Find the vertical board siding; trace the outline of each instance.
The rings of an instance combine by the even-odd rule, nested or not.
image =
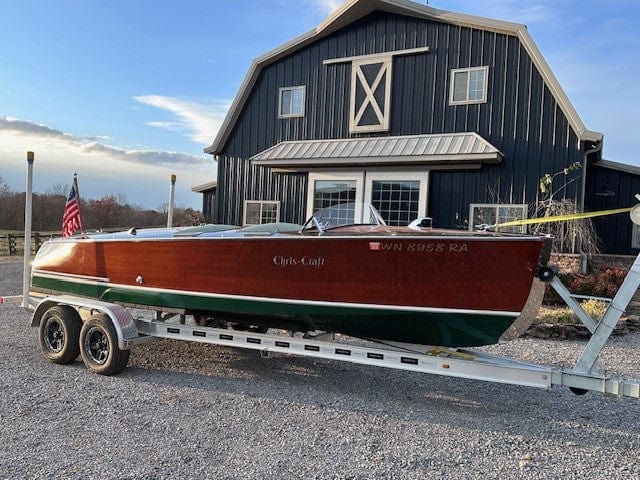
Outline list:
[[[428,46],[430,52],[394,57],[392,68],[391,109],[390,130],[382,135],[410,135],[476,131],[505,154],[500,165],[488,165],[479,170],[432,171],[430,177],[428,212],[438,227],[455,227],[468,217],[468,204],[473,203],[497,202],[532,203],[537,199],[539,178],[546,173],[554,173],[575,161],[583,161],[576,135],[517,37],[429,20],[406,17],[389,13],[375,12],[263,68],[218,159],[218,221],[237,223],[242,222],[242,207],[244,199],[281,200],[281,220],[301,223],[305,218],[307,174],[271,173],[268,169],[252,167],[247,159],[281,141],[344,138],[371,134],[349,135],[348,127],[351,63],[323,65],[322,60]],[[481,104],[449,106],[450,69],[488,65],[488,102]],[[305,117],[277,119],[279,87],[306,85]],[[579,182],[572,182],[561,193],[570,198],[579,198]]]
[[[637,203],[635,195],[640,193],[640,175],[598,166],[589,167],[586,189],[585,209],[589,211],[597,211],[629,207]],[[633,225],[627,213],[603,217],[594,218],[593,222],[599,237],[602,242],[602,251],[613,254],[638,255],[638,249],[632,249],[632,233]]]

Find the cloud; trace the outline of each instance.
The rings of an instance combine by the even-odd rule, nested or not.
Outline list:
[[[74,136],[69,134],[42,124],[35,123],[8,116],[6,117],[0,117],[0,131],[3,131],[19,135],[23,135],[34,136],[42,138],[54,138],[66,142],[73,142]]]
[[[83,151],[90,154],[101,154],[116,159],[127,162],[168,166],[177,165],[200,165],[211,163],[207,159],[177,152],[158,151],[150,150],[128,150],[107,146],[96,142],[83,147]]]
[[[184,131],[191,140],[202,145],[207,145],[211,144],[225,117],[230,105],[229,101],[223,101],[211,106],[207,106],[174,97],[155,95],[143,95],[132,97],[139,103],[170,112],[178,117],[178,121],[151,121],[146,123],[148,125],[173,131]]]
[[[16,137],[27,138],[36,143],[46,141],[48,142],[48,146],[62,151],[71,151],[74,155],[94,156],[134,163],[158,165],[195,165],[199,166],[210,162],[205,158],[183,153],[140,149],[127,149],[107,145],[97,140],[108,138],[103,136],[89,137],[79,137],[45,125],[12,117],[0,117],[0,134],[5,133]]]
[[[185,129],[184,125],[178,122],[158,121],[152,121],[145,123],[149,126],[160,128],[172,131],[184,131]]]
[[[166,203],[170,173],[178,176],[176,191],[176,203],[190,206],[198,209],[202,208],[202,197],[191,192],[191,187],[216,178],[216,165],[207,154],[200,157],[184,153],[112,146],[96,140],[101,136],[81,137],[43,124],[11,117],[0,117],[0,176],[13,189],[20,192],[24,187],[26,151],[35,151],[34,191],[47,191],[54,185],[64,185],[69,183],[74,172],[78,173],[84,198],[100,198],[107,194],[124,195],[134,204],[155,208],[162,203]]]

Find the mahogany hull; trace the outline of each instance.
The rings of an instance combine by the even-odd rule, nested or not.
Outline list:
[[[255,238],[189,238],[106,240],[77,239],[46,242],[34,261],[32,283],[34,290],[69,293],[121,303],[185,309],[190,311],[272,319],[271,326],[277,326],[282,319],[294,320],[314,329],[346,333],[354,336],[447,346],[471,346],[495,343],[517,317],[526,303],[538,264],[544,240],[536,237],[429,236],[314,236],[281,235]]]

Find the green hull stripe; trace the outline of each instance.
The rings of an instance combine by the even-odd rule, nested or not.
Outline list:
[[[221,312],[265,318],[285,318],[307,324],[310,331],[315,329],[339,332],[359,337],[378,338],[395,341],[447,346],[477,346],[497,343],[499,338],[514,321],[517,315],[474,313],[466,310],[442,312],[395,310],[325,304],[286,303],[242,298],[222,298],[205,296],[194,293],[148,290],[121,286],[103,285],[92,282],[79,282],[34,275],[31,282],[34,288],[98,299],[109,302],[151,306],[162,308],[175,308],[208,312]]]

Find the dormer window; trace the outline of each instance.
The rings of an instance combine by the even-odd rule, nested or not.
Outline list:
[[[349,129],[351,133],[388,131],[390,122],[390,104],[392,69],[392,56],[371,57],[352,60],[352,66]]]
[[[303,117],[305,114],[305,96],[306,86],[294,86],[292,87],[288,87],[280,88],[279,93],[279,104],[278,117],[282,118]]]
[[[488,66],[457,69],[452,70],[451,74],[450,91],[450,105],[456,105],[482,103],[488,102],[487,101]]]

